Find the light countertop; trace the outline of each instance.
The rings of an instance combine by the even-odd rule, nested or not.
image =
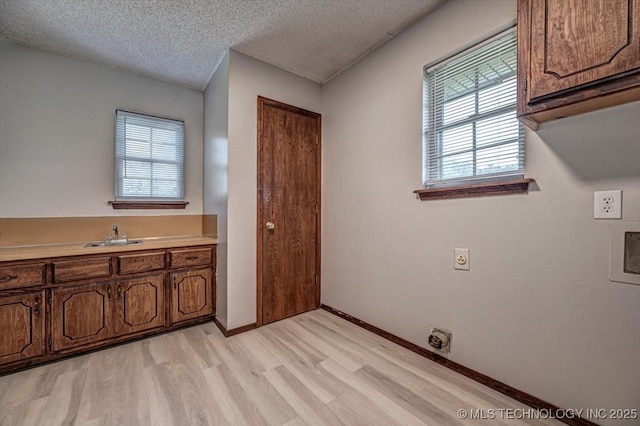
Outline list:
[[[81,255],[135,251],[157,249],[163,249],[175,247],[206,245],[217,244],[217,238],[195,235],[193,236],[167,237],[149,238],[141,238],[142,243],[122,246],[84,247],[89,242],[22,246],[0,247],[0,261],[9,261],[48,258],[64,256]]]

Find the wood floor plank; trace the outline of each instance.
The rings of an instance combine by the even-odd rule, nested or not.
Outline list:
[[[48,397],[37,399],[26,404],[14,407],[8,410],[4,411],[4,415],[0,413],[0,425],[6,426],[21,425],[23,424],[38,425],[42,423],[43,414],[48,401]]]
[[[305,423],[312,425],[320,425],[339,424],[338,419],[310,390],[283,366],[278,366],[277,368],[270,370],[265,373],[265,377],[291,406]]]
[[[326,405],[340,420],[340,424],[347,426],[385,426],[397,424],[395,420],[392,418],[379,407],[372,403],[360,393],[351,391],[343,394],[335,400]]]
[[[253,425],[260,426],[268,424],[257,407],[250,399],[227,366],[224,364],[204,370],[204,375],[212,390],[212,395],[217,402],[228,424],[241,426],[246,425]]]
[[[343,382],[352,388],[354,392],[358,392],[370,400],[372,404],[381,407],[397,424],[404,425],[425,425],[425,423],[407,411],[395,401],[387,397],[376,389],[368,385],[361,379],[352,372],[348,371],[331,359],[322,362],[321,364],[324,369],[335,377],[335,379]]]
[[[87,369],[73,371],[61,374],[57,379],[55,384],[45,406],[41,424],[46,426],[65,425],[73,425],[77,417],[83,388],[86,377]]]
[[[456,418],[457,410],[442,409],[403,386],[399,383],[369,366],[366,366],[354,373],[365,382],[399,404],[405,409],[427,424],[435,424],[445,426],[455,426],[463,424],[460,420]]]
[[[162,426],[284,426],[361,426],[431,425],[438,426],[487,425],[487,420],[458,419],[457,409],[476,409],[527,408],[520,403],[338,317],[321,310],[315,310],[226,339],[212,322],[0,377],[0,426],[63,425],[90,426],[139,425]],[[524,425],[557,425],[555,421],[491,419],[491,424],[515,426]]]
[[[257,408],[269,424],[281,425],[298,416],[291,407],[262,375],[261,367],[242,352],[234,342],[235,338],[230,338],[220,344],[219,352],[223,361],[234,374],[234,376],[248,397]]]
[[[295,352],[287,350],[287,348],[279,339],[270,339],[255,331],[255,338],[258,344],[272,351],[279,361],[318,398],[324,403],[328,403],[346,391],[346,387],[333,380],[321,370],[310,360],[303,357],[297,356]]]

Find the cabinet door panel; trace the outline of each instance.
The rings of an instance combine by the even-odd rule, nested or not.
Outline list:
[[[52,327],[53,347],[54,351],[58,351],[73,347],[96,342],[112,337],[112,292],[110,283],[96,284],[67,288],[60,288],[52,290]]]
[[[44,313],[43,308],[44,292],[39,292],[14,296],[0,297],[0,363],[7,363],[23,359],[44,355],[45,351],[44,330]]]
[[[116,284],[116,306],[115,331],[117,335],[127,334],[163,326],[165,317],[164,306],[164,276],[161,274],[133,280],[122,281]]]
[[[640,2],[631,0],[531,0],[531,20],[530,81],[528,95],[530,103],[542,101],[559,92],[567,93],[595,83],[606,81],[612,77],[640,71],[640,56],[638,52],[640,45]]]
[[[212,290],[211,269],[202,269],[190,271],[171,273],[172,291],[172,321],[173,323],[203,316],[211,315],[213,311],[213,299]]]

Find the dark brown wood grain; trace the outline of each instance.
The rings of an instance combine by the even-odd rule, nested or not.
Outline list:
[[[317,308],[320,300],[320,227],[321,115],[315,113],[258,96],[258,212],[257,233],[258,239],[257,325],[262,325]],[[274,223],[274,229],[267,229],[266,223]]]
[[[536,409],[545,409],[554,414],[566,424],[578,426],[597,426],[596,424],[584,419],[574,419],[564,418],[562,409],[541,399],[519,390],[476,371],[457,363],[377,327],[334,308],[323,304],[321,308],[337,316],[353,323],[359,326],[437,363],[472,379],[482,384]]]
[[[156,328],[164,326],[165,322],[164,292],[164,274],[155,274],[147,277],[127,280],[115,283],[115,335],[123,335]]]
[[[632,26],[640,26],[640,14],[635,13],[639,9],[633,10],[633,0],[531,0],[531,37],[529,102],[533,103],[555,93],[568,89],[573,90],[586,84],[590,84],[619,74],[623,74],[640,68],[640,56],[638,52],[640,32]]]
[[[189,202],[175,202],[155,201],[151,202],[133,201],[111,201],[107,202],[112,206],[113,209],[185,209]]]
[[[212,248],[202,248],[198,249],[178,250],[169,250],[169,268],[177,268],[197,266],[204,265],[208,265],[212,263]]]
[[[118,272],[120,274],[131,274],[143,272],[148,272],[163,269],[165,268],[165,251],[156,251],[158,252],[145,253],[141,254],[121,255],[117,256]]]
[[[211,269],[206,268],[204,269],[192,270],[171,273],[170,282],[172,287],[171,310],[171,322],[175,323],[212,314],[213,310],[212,304],[213,300],[211,293],[213,291],[212,284],[212,276]]]
[[[536,180],[529,178],[506,181],[502,181],[465,185],[427,189],[421,189],[413,191],[424,201],[431,200],[463,198],[489,196],[526,193],[530,185]]]
[[[0,297],[0,328],[5,324],[11,324],[11,332],[0,332],[0,363],[7,363],[44,355],[45,351],[45,344],[44,339],[45,335],[44,292],[37,292],[20,295],[4,297]]]
[[[52,290],[52,304],[51,309],[53,352],[104,340],[113,336],[113,293],[111,283],[106,282],[74,287],[57,288]]]
[[[24,287],[36,286],[44,284],[45,274],[45,263],[39,262],[41,263],[26,263],[3,266],[0,266],[0,290]]]
[[[191,246],[162,250],[140,250],[124,253],[115,250],[99,255],[69,256],[40,259],[0,262],[0,270],[15,272],[28,271],[34,278],[37,265],[39,280],[28,287],[0,288],[0,374],[21,369],[133,339],[211,320],[215,310],[215,285],[216,245]],[[187,282],[184,288],[183,310],[193,310],[188,316],[179,318],[179,323],[171,324],[172,286],[168,284],[170,251],[181,252],[186,259],[192,251],[197,253],[195,264],[208,259],[208,264],[196,268],[197,275],[206,277],[204,289],[201,281]],[[31,332],[35,343],[18,354],[11,355],[7,352]],[[105,264],[115,264],[119,267],[103,281],[96,283],[94,267],[98,264],[98,275],[106,273]],[[19,326],[30,314],[32,329],[29,333]],[[177,262],[180,269],[175,273],[188,274],[191,269],[182,262]],[[201,299],[205,299],[205,308],[196,313],[194,307]],[[59,279],[61,273],[63,282],[55,281],[56,265]],[[19,299],[25,308],[14,304]]]
[[[535,128],[537,123],[591,111],[640,99],[640,2],[632,0],[518,0],[518,115],[526,124]]]
[[[85,279],[102,278],[111,276],[111,257],[93,257],[89,258],[82,258],[71,260],[63,260],[52,262],[53,283],[57,283]]]

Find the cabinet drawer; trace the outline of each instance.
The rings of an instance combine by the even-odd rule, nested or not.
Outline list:
[[[204,248],[202,249],[176,250],[170,250],[170,268],[176,268],[203,265],[210,265],[212,261],[212,248]]]
[[[118,269],[119,274],[131,274],[152,271],[164,269],[165,265],[165,254],[163,250],[162,252],[147,253],[139,254],[121,255],[117,257]]]
[[[45,263],[35,263],[33,264],[27,264],[8,266],[0,266],[0,290],[22,287],[26,287],[38,285],[42,285],[44,282]]]
[[[57,283],[62,282],[95,278],[108,277],[111,275],[111,257],[101,257],[99,258],[83,259],[64,261],[56,261],[52,263],[52,269],[53,281]]]

